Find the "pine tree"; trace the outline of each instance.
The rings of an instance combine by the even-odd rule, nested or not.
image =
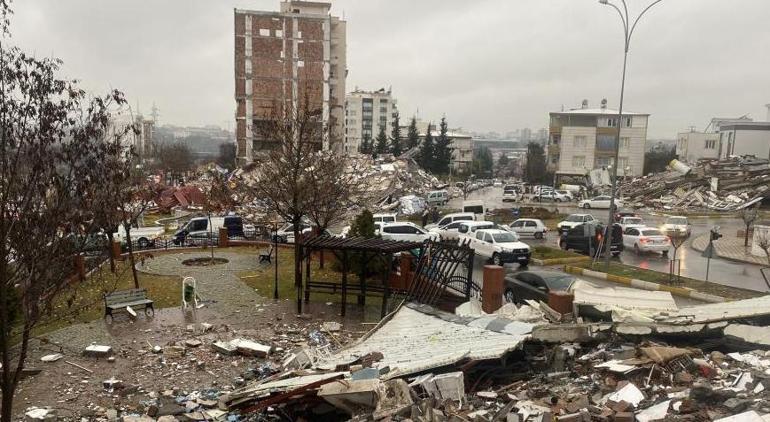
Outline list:
[[[434,143],[433,138],[431,132],[431,126],[429,123],[426,133],[425,137],[420,147],[418,162],[423,169],[430,172],[435,172],[435,156]]]
[[[376,154],[383,154],[388,152],[388,138],[386,134],[384,125],[380,125],[379,133],[376,138]]]
[[[442,117],[440,125],[440,133],[436,140],[434,148],[434,158],[435,156],[434,172],[438,174],[448,174],[451,163],[453,149],[451,146],[452,140],[448,135],[448,126],[446,122],[446,118]]]
[[[409,149],[416,147],[419,143],[419,133],[417,129],[416,121],[416,117],[412,117],[408,130],[406,141],[406,148]]]
[[[401,136],[399,115],[396,112],[392,125],[393,125],[391,133],[391,153],[396,157],[400,156],[403,151],[402,150]]]

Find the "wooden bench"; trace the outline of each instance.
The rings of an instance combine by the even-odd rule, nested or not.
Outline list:
[[[132,308],[144,308],[146,316],[153,316],[154,312],[153,301],[147,298],[147,293],[145,288],[133,289],[116,291],[104,295],[105,307],[105,319],[109,318],[110,323],[113,317],[113,312],[118,310],[125,309],[129,306]]]
[[[259,257],[259,263],[265,262],[270,263],[271,263],[271,257],[274,251],[274,247],[271,243],[270,248],[265,251],[260,252]]]

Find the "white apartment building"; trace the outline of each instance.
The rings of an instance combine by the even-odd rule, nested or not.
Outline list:
[[[693,129],[688,132],[682,132],[677,135],[676,152],[679,160],[691,163],[697,162],[700,159],[713,159],[719,156],[719,133],[698,132]]]
[[[345,132],[343,146],[343,152],[347,154],[357,154],[364,139],[372,140],[376,138],[380,130],[380,127],[384,127],[386,135],[390,138],[394,120],[398,112],[396,99],[392,97],[392,92],[383,88],[376,91],[365,91],[357,89],[347,94],[345,102]],[[406,137],[406,133],[402,131],[402,136]]]
[[[473,158],[473,139],[472,135],[461,132],[461,129],[448,129],[447,136],[452,139],[451,147],[453,148],[452,155],[452,160],[450,164],[452,172],[461,172],[470,171]],[[441,134],[437,128],[436,124],[430,124],[421,120],[417,119],[416,126],[418,130],[420,142],[424,140],[428,129],[430,129],[432,138],[435,140]],[[403,136],[406,136],[411,119],[405,119],[401,121],[401,132]]]
[[[619,123],[618,111],[606,108],[606,100],[603,100],[600,108],[588,108],[588,101],[584,100],[580,109],[550,113],[549,137],[547,147],[547,168],[558,176],[585,176],[590,170],[606,168],[613,164],[618,125],[621,125],[619,149],[618,176],[642,176],[649,114],[643,113],[624,112]]]
[[[761,158],[770,159],[770,122],[741,122],[739,123],[728,123],[720,125],[718,134],[720,147],[719,152],[720,157],[751,155]]]

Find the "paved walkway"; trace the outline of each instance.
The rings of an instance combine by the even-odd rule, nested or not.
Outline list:
[[[767,266],[769,260],[765,257],[756,256],[751,254],[751,246],[745,247],[743,238],[724,237],[714,242],[714,245],[717,256],[727,259],[737,261],[753,264]],[[694,239],[691,244],[692,248],[698,251],[703,251],[707,248],[709,241],[709,233],[704,233]]]

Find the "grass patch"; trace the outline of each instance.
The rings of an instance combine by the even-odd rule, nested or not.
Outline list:
[[[661,272],[640,268],[618,263],[611,263],[608,271],[604,263],[597,263],[592,269],[592,261],[575,263],[570,265],[600,272],[667,285],[672,285],[690,288],[700,292],[724,297],[732,299],[746,299],[765,295],[763,293],[751,290],[732,287],[710,282],[685,277],[681,277],[679,283],[673,283],[669,282],[669,274]]]
[[[116,273],[111,273],[109,263],[105,264],[84,281],[77,284],[74,288],[64,291],[56,300],[50,314],[43,319],[34,329],[34,335],[40,335],[74,324],[88,322],[102,318],[104,314],[103,293],[134,288],[134,284],[130,264],[126,261],[116,261]],[[153,300],[155,309],[179,306],[181,294],[181,278],[174,276],[163,276],[137,272],[140,288],[146,288],[148,297]]]
[[[296,290],[294,282],[294,249],[279,248],[278,259],[278,295],[280,299],[291,298],[296,298]],[[266,298],[273,298],[275,281],[275,260],[273,264],[265,265],[258,269],[241,272],[238,275],[243,282]],[[314,257],[311,263],[311,280],[329,282],[341,284],[342,273],[333,270],[333,262],[335,258],[328,252],[325,258],[324,269],[320,268],[319,258]],[[366,300],[365,315],[367,320],[371,318],[378,321],[382,300],[380,296],[367,296]],[[321,303],[331,302],[336,304],[341,303],[341,293],[334,294],[317,292],[313,291],[310,296],[310,302]],[[361,281],[357,274],[348,273],[348,285],[357,284]],[[374,275],[367,278],[367,282],[381,284],[381,276]],[[357,297],[349,293],[347,299],[348,304],[356,303]],[[305,262],[302,267],[304,281]]]
[[[575,258],[584,257],[586,256],[572,252],[566,251],[559,249],[546,246],[534,246],[532,253],[532,258],[541,259],[541,260],[550,259],[571,258]]]

